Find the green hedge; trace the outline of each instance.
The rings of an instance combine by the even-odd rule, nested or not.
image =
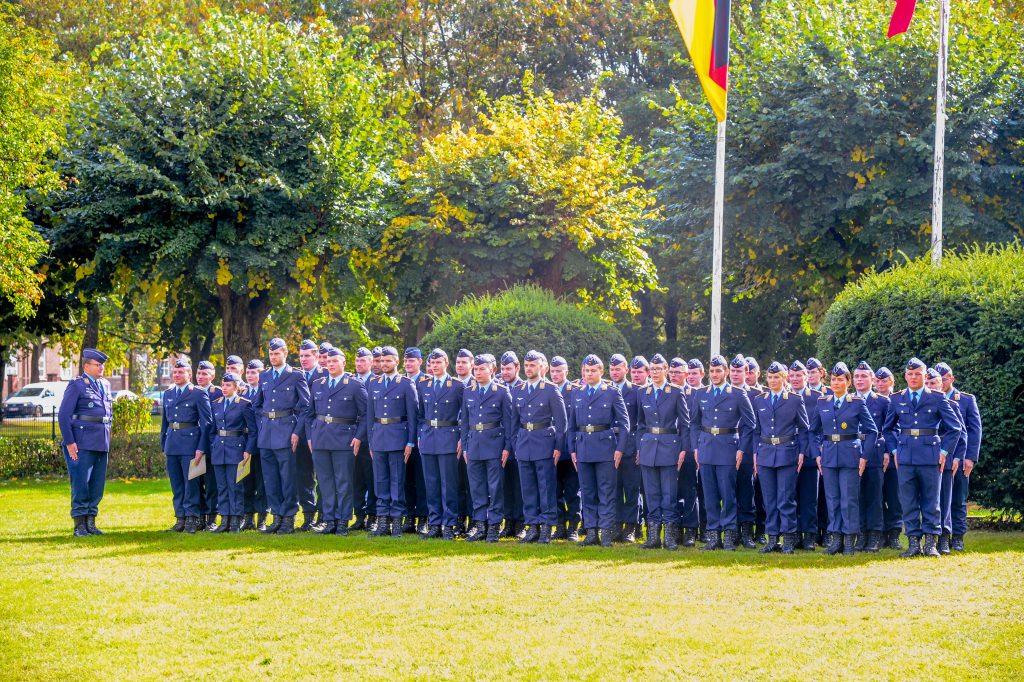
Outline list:
[[[60,443],[47,438],[0,438],[0,479],[21,478],[43,476],[66,475],[66,468]],[[142,433],[129,435],[112,436],[110,454],[108,462],[108,478],[149,478],[167,475],[164,458],[160,451],[159,433]]]
[[[588,353],[595,353],[606,362],[612,353],[622,353],[629,357],[630,349],[621,332],[592,312],[556,299],[550,292],[535,286],[515,286],[497,295],[470,296],[435,319],[433,329],[419,343],[425,353],[436,347],[444,348],[452,358],[459,348],[467,348],[476,353],[491,352],[497,359],[505,351],[513,349],[521,359],[527,350],[536,349],[549,357],[559,355],[564,356],[576,375],[583,359]]]
[[[960,389],[977,395],[983,426],[980,462],[972,477],[971,498],[990,508],[1007,512],[1024,512],[1024,381],[1024,248],[1019,243],[1003,247],[992,247],[946,256],[938,269],[925,258],[882,273],[870,274],[844,290],[829,309],[819,333],[820,357],[852,363],[865,358],[875,367],[885,363],[900,377],[905,361],[915,355],[932,365],[943,360],[952,366]]]

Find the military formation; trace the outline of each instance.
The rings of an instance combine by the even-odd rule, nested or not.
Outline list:
[[[381,347],[356,351],[353,372],[346,372],[346,355],[329,343],[301,342],[298,368],[289,365],[287,343],[276,337],[268,345],[269,364],[229,355],[218,387],[212,363],[200,362],[194,376],[188,360],[175,361],[163,400],[161,441],[171,487],[175,532],[290,534],[303,531],[344,536],[360,530],[371,536],[495,542],[512,537],[520,543],[576,542],[583,546],[641,542],[644,549],[697,547],[704,551],[748,549],[789,554],[822,546],[828,555],[896,549],[905,557],[963,551],[970,475],[979,457],[982,428],[976,398],[955,388],[952,367],[911,358],[902,371],[905,388],[896,391],[894,372],[859,362],[852,371],[841,361],[828,370],[816,359],[767,365],[764,384],[755,358],[713,356],[706,367],[697,359],[613,355],[607,362],[588,354],[575,381],[564,358],[530,350],[522,361],[510,350],[499,357],[459,350],[452,364],[446,351]],[[82,376],[70,383],[59,416],[71,486],[75,536],[102,535],[95,522],[104,482],[110,430],[111,391],[102,373],[106,355],[86,348]]]

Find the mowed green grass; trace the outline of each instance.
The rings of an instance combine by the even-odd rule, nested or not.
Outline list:
[[[679,679],[1021,679],[1024,675],[1024,534],[969,534],[969,553],[936,559],[899,560],[892,551],[846,558],[811,554],[763,556],[754,552],[643,551],[637,547],[581,548],[558,542],[550,547],[453,543],[406,538],[232,535],[179,535],[160,532],[173,521],[167,481],[109,482],[98,523],[108,535],[84,539],[70,538],[67,483],[0,483],[0,679]]]

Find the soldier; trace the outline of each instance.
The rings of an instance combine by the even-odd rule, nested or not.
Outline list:
[[[643,548],[654,549],[662,546],[661,532],[664,527],[664,548],[670,550],[677,550],[678,496],[679,472],[685,460],[689,430],[689,414],[684,390],[667,382],[668,363],[660,353],[652,357],[650,364],[651,383],[637,392],[638,414],[637,434],[638,450],[637,459],[641,469],[647,498],[647,523],[648,533]]]
[[[467,463],[461,450],[457,457],[459,475],[458,484],[458,513],[459,519],[455,531],[456,537],[465,537],[473,511],[473,507],[470,493]],[[473,382],[473,362],[474,356],[470,350],[462,348],[457,353],[455,361],[455,372],[457,380],[465,387],[470,387]]]
[[[295,451],[295,464],[296,486],[299,504],[303,514],[303,522],[295,531],[302,532],[313,530],[321,523],[322,503],[315,474],[313,459],[307,439],[302,438]],[[299,347],[299,361],[301,373],[309,388],[313,382],[327,375],[327,371],[321,367],[319,359],[320,351],[319,346],[313,341],[307,339],[302,341]],[[304,429],[307,433],[311,425],[307,419]]]
[[[706,550],[726,549],[735,551],[737,536],[737,508],[736,504],[737,474],[743,464],[746,453],[750,453],[752,470],[752,438],[755,420],[747,392],[726,384],[727,361],[722,355],[712,357],[709,364],[711,385],[697,392],[690,424],[690,439],[698,467],[702,474],[709,540],[701,549]]]
[[[382,346],[377,346],[372,349],[373,362],[372,360],[371,370],[375,377],[383,374],[382,361]]]
[[[262,462],[257,445],[256,456],[250,459],[250,475],[243,479],[244,494],[243,498],[244,516],[240,530],[257,530],[261,532],[266,529],[266,518],[268,510],[268,505],[262,468]],[[265,368],[263,362],[258,359],[253,359],[245,366],[245,384],[239,389],[239,395],[248,399],[252,403],[259,391],[259,381],[261,373]],[[258,441],[258,431],[259,419],[255,418],[256,427],[255,432]]]
[[[807,360],[806,369],[807,367],[807,386],[813,391],[825,395],[831,395],[831,388],[824,384],[825,368],[817,358],[812,357]]]
[[[208,460],[205,474],[198,479],[200,507],[200,522],[198,530],[214,531],[217,527],[218,502],[219,498],[216,475],[214,468]],[[214,366],[210,361],[204,360],[198,363],[196,373],[196,388],[208,394],[211,405],[223,395],[221,389],[212,383],[217,373]]]
[[[257,437],[255,415],[250,401],[237,393],[241,379],[239,375],[229,372],[222,377],[221,396],[214,400],[212,406],[213,425],[210,434],[210,466],[215,472],[221,523],[213,528],[212,533],[240,532],[244,508],[244,484],[236,479],[239,463],[249,462],[256,447]]]
[[[885,472],[890,463],[889,446],[885,443],[883,434],[877,433],[873,438],[868,434],[861,434],[863,457],[868,461],[860,480],[860,525],[862,533],[859,537],[856,550],[876,552],[881,548],[883,539],[883,493]],[[853,372],[853,379],[856,396],[864,400],[876,426],[880,429],[887,417],[890,403],[889,399],[872,391],[872,384],[875,374],[868,362],[861,360]]]
[[[468,387],[473,379],[473,355],[470,350],[463,348],[457,352],[455,362],[455,377],[462,383],[464,387]]]
[[[883,470],[883,546],[888,549],[903,550],[900,540],[902,532],[902,511],[899,501],[899,492],[898,473],[890,458],[890,465]],[[883,366],[876,371],[874,385],[876,393],[880,396],[891,400],[894,384],[894,377],[890,369]],[[891,451],[891,445],[886,445],[886,455]]]
[[[768,391],[755,396],[752,402],[756,423],[753,440],[755,472],[761,484],[765,500],[767,541],[761,553],[780,551],[785,554],[793,554],[797,543],[797,480],[800,470],[804,467],[805,455],[808,449],[808,432],[809,424],[805,405],[802,397],[786,390],[787,368],[779,362],[772,362],[767,369]]]
[[[745,382],[748,388],[754,390],[755,394],[759,393],[763,393],[767,390],[760,382],[761,371],[757,360],[751,356],[746,356],[746,369]]]
[[[525,518],[519,474],[519,470],[514,447],[514,439],[510,439],[510,448],[509,463],[504,470],[504,508],[505,520],[499,538],[515,537],[521,540],[525,535]],[[500,383],[504,384],[510,391],[524,383],[519,374],[520,370],[520,364],[516,353],[510,350],[505,352],[501,357],[500,364]]]
[[[808,386],[814,391],[827,396],[831,394],[831,388],[823,382],[827,371],[818,359],[812,357],[807,360],[808,376]],[[818,503],[817,512],[817,524],[818,528],[817,543],[824,546],[829,522],[829,517],[823,479],[819,474],[818,479],[819,483],[817,498]],[[808,413],[810,417],[813,412],[813,408]]]
[[[193,534],[200,529],[200,492],[198,480],[188,478],[190,462],[200,463],[205,453],[212,419],[209,395],[191,384],[191,366],[186,358],[178,358],[171,371],[173,386],[164,392],[160,435],[161,449],[165,456],[172,492],[173,507],[177,521],[170,531]]]
[[[374,489],[377,496],[377,528],[369,534],[374,537],[389,535],[401,538],[403,517],[407,514],[405,480],[408,462],[417,436],[417,399],[416,390],[411,380],[397,373],[398,350],[391,346],[381,348],[381,364],[382,374],[368,385],[367,419],[369,444],[374,470]]]
[[[328,372],[328,353],[333,346],[330,342],[324,341],[319,344],[318,351],[318,362],[319,366],[322,371],[321,376],[325,376]]]
[[[626,379],[629,368],[625,357],[620,354],[613,354],[609,359],[609,373],[610,383],[620,391],[627,409],[630,425],[622,460],[617,470],[616,501],[616,514],[617,526],[613,541],[634,543],[641,534],[640,511],[641,470],[637,448],[637,429],[639,390]]]
[[[680,544],[685,547],[694,547],[698,537],[704,538],[706,530],[706,514],[704,508],[704,496],[695,457],[686,457],[679,472],[679,514],[682,531]],[[704,387],[703,380],[705,373],[704,365],[699,359],[691,358],[686,364],[684,395],[687,401],[688,414],[692,416],[695,410],[694,403],[698,391]],[[685,443],[689,445],[689,436],[687,432]]]
[[[928,368],[927,374],[926,385],[929,390],[941,393],[946,396],[960,423],[961,435],[956,444],[951,456],[946,458],[941,477],[940,490],[940,511],[942,531],[939,536],[937,544],[937,549],[940,555],[948,555],[951,551],[950,543],[951,523],[952,488],[954,478],[959,471],[965,458],[967,446],[966,430],[966,424],[959,400],[951,400],[943,389],[942,376],[937,368]]]
[[[402,531],[406,533],[416,532],[422,535],[427,533],[427,495],[423,469],[419,449],[415,445],[407,463],[406,482],[406,497],[408,512]],[[423,359],[421,349],[414,347],[410,347],[405,350],[404,359],[405,375],[411,380],[418,393],[421,383],[428,380],[427,375],[422,372]]]
[[[258,423],[258,442],[266,493],[275,520],[261,532],[269,534],[290,534],[294,532],[294,518],[299,508],[296,480],[295,454],[300,442],[305,440],[305,415],[309,400],[308,385],[301,372],[295,370],[287,363],[288,349],[283,339],[273,338],[268,345],[271,367],[260,374],[260,387],[253,401]]]
[[[740,544],[747,549],[752,549],[756,548],[755,537],[755,523],[757,519],[757,511],[753,464],[752,443],[750,448],[745,450],[741,464],[737,472],[736,505]],[[748,400],[758,394],[747,386],[746,379],[748,366],[746,357],[740,354],[730,362],[730,382],[733,388],[750,392]]]
[[[631,382],[639,389],[645,387],[649,382],[649,362],[644,356],[638,355],[633,358],[630,367]]]
[[[603,363],[595,354],[585,356],[581,369],[582,381],[580,387],[572,391],[568,408],[567,441],[573,462],[579,471],[584,523],[587,535],[579,544],[586,546],[600,544],[605,547],[611,546],[615,516],[615,499],[616,469],[620,466],[626,444],[630,424],[624,401],[620,393],[602,380]]]
[[[531,349],[524,357],[526,381],[511,390],[513,449],[518,453],[517,459],[526,526],[526,532],[520,543],[538,542],[548,544],[557,519],[556,470],[565,438],[566,418],[564,402],[559,388],[542,377],[547,360],[544,355]]]
[[[766,544],[765,529],[766,513],[760,479],[755,475],[753,476],[755,513],[754,542],[758,544]],[[757,361],[753,356],[746,356],[746,375],[745,379],[748,390],[752,391],[750,396],[752,401],[757,394],[766,392],[765,387],[759,383],[761,371]]]
[[[552,539],[575,542],[579,541],[578,532],[581,520],[579,477],[576,467],[568,455],[568,448],[564,436],[559,448],[561,455],[556,465],[556,492],[558,503],[557,528]],[[560,390],[564,405],[568,404],[570,392],[574,385],[567,379],[568,367],[565,358],[556,355],[551,358],[550,367],[551,381]]]
[[[420,537],[454,540],[458,514],[458,459],[461,452],[460,421],[465,385],[448,374],[448,356],[442,349],[436,348],[428,356],[428,376],[426,381],[421,381],[418,388],[419,449],[425,483],[428,532]]]
[[[954,386],[955,377],[948,363],[940,363],[935,367],[941,377],[942,390],[950,402],[959,406],[966,433],[966,441],[960,468],[952,475],[952,484],[949,519],[943,518],[944,532],[951,535],[950,547],[951,551],[964,551],[964,536],[967,530],[967,498],[971,473],[979,458],[982,433],[982,424],[975,396],[958,390]]]
[[[466,538],[470,542],[483,540],[496,543],[499,539],[499,529],[504,511],[504,492],[505,480],[502,469],[508,463],[512,436],[512,415],[511,398],[507,388],[494,381],[495,358],[488,353],[474,357],[474,384],[464,391],[462,412],[460,420],[464,456],[467,462],[473,509],[473,526]]]
[[[349,527],[350,531],[372,530],[376,522],[376,511],[377,501],[374,489],[373,463],[369,453],[368,441],[364,435],[355,454],[355,460],[353,480],[354,502],[354,521]],[[373,354],[367,347],[360,347],[356,352],[354,378],[360,381],[365,387],[374,376],[372,371]]]
[[[818,499],[820,473],[816,464],[816,454],[812,453],[811,457],[814,461],[800,468],[797,478],[797,520],[799,541],[796,549],[814,551],[818,534]],[[809,373],[803,362],[796,360],[789,366],[789,381],[792,392],[802,398],[808,418],[817,408],[817,400],[822,394],[807,387]],[[809,440],[808,450],[812,447]]]
[[[93,348],[87,348],[82,351],[82,375],[69,382],[61,401],[58,417],[62,438],[62,448],[69,473],[71,490],[71,513],[74,523],[74,537],[104,534],[95,524],[99,504],[103,497],[110,441],[110,426],[112,418],[112,395],[109,382],[102,377],[107,355]]]
[[[236,374],[242,380],[238,383],[236,391],[241,397],[246,390],[247,384],[245,380],[245,366],[243,361],[239,355],[228,355],[225,361],[225,374],[230,373]],[[223,394],[222,388],[220,393]]]
[[[904,530],[909,539],[908,549],[899,555],[905,558],[921,555],[940,556],[937,547],[938,536],[941,532],[940,494],[941,474],[946,458],[954,449],[961,432],[960,422],[946,397],[940,392],[932,392],[924,386],[926,365],[916,357],[908,361],[904,376],[908,387],[893,395],[886,425],[883,429],[887,436],[887,442],[897,442],[892,452],[898,473]]]
[[[341,350],[331,347],[326,352],[327,376],[314,379],[310,387],[310,399],[306,414],[308,446],[311,452],[322,498],[323,523],[314,528],[317,533],[347,536],[354,506],[353,495],[353,483],[356,457],[366,436],[367,390],[363,382],[345,372],[345,356]]]

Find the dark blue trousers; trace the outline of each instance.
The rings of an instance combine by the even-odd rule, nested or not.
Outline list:
[[[473,504],[473,511],[472,518],[476,523],[500,524],[504,515],[505,505],[505,476],[500,459],[470,459],[468,463],[468,472],[471,496]]]
[[[406,464],[403,450],[396,451],[383,451],[375,452],[373,456],[374,488],[377,498],[377,515],[385,517],[403,517],[407,514],[406,497]]]
[[[597,528],[611,530],[615,524],[615,493],[617,478],[616,469],[613,461],[603,461],[601,462],[578,462],[578,468],[582,506],[583,525],[587,529]]]
[[[331,450],[315,449],[312,453],[313,464],[319,484],[321,507],[324,521],[331,523],[337,522],[347,525],[351,519],[353,507],[353,482],[355,466],[355,455],[351,449]]]
[[[362,443],[355,459],[353,479],[354,503],[354,515],[363,517],[376,515],[377,500],[374,490],[374,481],[373,462],[366,443]]]
[[[900,500],[903,513],[904,531],[908,537],[919,537],[923,534],[939,535],[941,531],[940,501],[941,473],[936,463],[935,465],[900,465],[898,470],[900,489]]]
[[[745,454],[737,474],[736,493],[737,523],[754,523],[756,519],[756,511],[752,456]]]
[[[423,467],[421,461],[421,455],[418,449],[414,447],[406,465],[405,489],[407,513],[415,518],[426,518],[428,514],[428,504],[427,491]]]
[[[758,466],[758,477],[763,495],[765,512],[765,532],[771,536],[797,532],[798,525],[797,508],[797,485],[798,475],[795,464],[777,467]]]
[[[98,515],[98,506],[104,494],[105,478],[108,460],[108,452],[79,449],[77,461],[72,461],[66,447],[63,447],[65,461],[69,472],[71,492],[71,517]]]
[[[891,462],[883,476],[883,529],[885,533],[895,530],[902,530],[902,508],[900,503],[899,478],[895,465]]]
[[[819,473],[814,458],[807,456],[797,478],[797,500],[798,532],[805,533],[816,533],[818,529],[818,507]]]
[[[941,528],[943,533],[951,534],[952,530],[952,513],[953,491],[953,474],[951,469],[942,471],[941,477],[940,494],[939,498],[940,502],[940,508]]]
[[[473,512],[473,506],[470,491],[468,467],[465,457],[463,456],[458,459],[457,465],[458,469],[458,517],[472,518]]]
[[[511,453],[504,469],[504,518],[520,522],[525,522],[525,518],[519,472],[518,461],[514,453]]]
[[[883,530],[883,497],[884,475],[881,467],[866,467],[860,482],[860,526],[862,532],[874,531],[879,532]]]
[[[579,478],[578,472],[569,455],[563,453],[556,467],[556,491],[558,503],[558,523],[568,522],[579,524],[581,520],[581,508]]]
[[[698,470],[696,471],[697,479],[697,503],[699,522],[698,528],[702,531],[707,528],[707,516],[704,499],[705,501],[702,479],[702,475],[699,469],[696,468],[696,462],[694,462],[694,468]]]
[[[427,513],[427,521],[430,526],[454,526],[458,518],[458,489],[459,469],[456,453],[446,454],[420,454],[422,473],[425,482]]]
[[[299,508],[296,488],[295,465],[295,457],[290,447],[276,449],[260,448],[260,454],[266,493],[270,509],[275,515],[284,517],[295,516]]]
[[[647,498],[647,520],[649,524],[678,523],[678,473],[674,465],[666,466],[641,466],[643,483]]]
[[[262,461],[259,451],[252,454],[250,461],[250,474],[242,480],[243,488],[243,501],[244,513],[266,513],[269,507],[266,496],[264,480],[262,470]]]
[[[847,534],[860,534],[860,476],[857,468],[845,467],[823,467],[823,472],[826,502],[828,510],[828,532]]]
[[[305,439],[300,439],[294,455],[295,463],[294,469],[296,490],[299,505],[305,514],[311,514],[322,509],[321,508],[316,477],[314,477],[315,469],[311,452]]]
[[[200,497],[199,478],[188,480],[189,465],[193,457],[186,455],[166,455],[166,462],[167,470],[172,492],[172,500],[175,518],[194,517],[200,516]],[[208,470],[213,467],[207,461]]]
[[[242,516],[244,507],[243,499],[244,491],[243,482],[236,482],[237,472],[237,465],[208,465],[208,469],[214,469],[218,499],[217,508],[222,516]],[[249,476],[252,476],[251,470]]]
[[[556,467],[553,458],[528,461],[518,460],[519,476],[525,523],[534,525],[541,524],[553,526],[557,521]]]
[[[616,518],[619,523],[638,524],[640,520],[640,494],[642,475],[640,465],[636,464],[635,455],[624,455],[617,470],[616,496]]]
[[[207,461],[207,469],[203,476],[196,479],[199,487],[199,508],[200,514],[216,515],[219,511],[218,503],[219,497],[215,466],[210,461],[210,455],[208,452],[205,456]]]
[[[964,535],[967,531],[967,505],[969,490],[969,485],[970,477],[964,475],[962,466],[957,472],[953,478],[952,513],[951,526],[953,535]]]
[[[735,530],[737,525],[736,491],[737,487],[737,470],[735,465],[713,465],[705,464],[700,467],[703,483],[705,507],[707,515],[707,529],[712,532],[730,530]]]
[[[677,493],[677,507],[678,521],[681,527],[698,529],[700,523],[700,509],[702,505],[698,499],[698,480],[696,464],[693,454],[689,452],[678,472]]]

